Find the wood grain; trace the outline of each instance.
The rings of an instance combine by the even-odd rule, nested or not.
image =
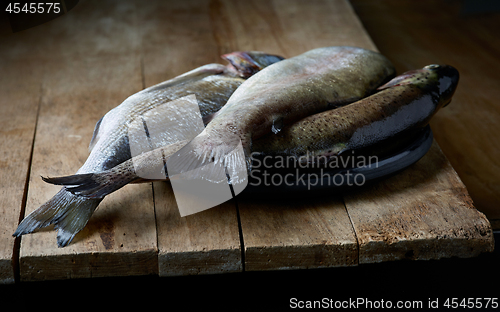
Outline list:
[[[240,243],[235,205],[233,201],[228,202],[204,212],[181,218],[177,206],[170,184],[159,182],[154,182],[154,191],[157,231],[158,235],[158,268],[160,276],[206,274],[242,271]],[[138,7],[139,30],[142,41],[141,48],[144,84],[148,86],[161,82],[205,64],[223,62],[219,55],[233,51],[220,48],[214,38],[219,31],[225,31],[218,21],[223,18],[217,12],[216,4],[206,1],[174,1],[170,2],[158,2]]]
[[[37,116],[43,90],[43,80],[45,76],[47,62],[50,58],[45,49],[51,45],[37,31],[12,33],[8,20],[1,18],[0,23],[0,69],[2,73],[0,77],[0,125],[0,235],[0,283],[13,283],[18,266],[19,240],[14,240],[12,235],[23,213],[28,185],[28,178],[30,167],[30,161],[37,120]]]
[[[17,58],[3,58],[0,62],[0,95],[0,108],[2,112],[0,118],[0,181],[0,283],[14,283],[15,273],[14,269],[17,264],[17,245],[12,235],[17,227],[24,203],[25,192],[27,188],[27,179],[29,171],[32,144],[34,137],[38,108],[41,92],[42,73],[35,61],[18,56]]]
[[[159,252],[158,259],[160,276],[208,274],[236,272],[242,271],[242,261],[236,209],[233,200],[227,202],[211,209],[192,215],[184,217],[180,216],[172,189],[170,184],[165,182],[155,182],[155,203],[158,228],[158,244]]]
[[[344,196],[345,206],[353,226],[359,247],[359,263],[386,261],[408,258],[413,259],[425,259],[457,256],[471,257],[483,252],[493,251],[493,237],[490,224],[483,216],[474,209],[466,189],[436,144],[434,150],[426,158],[428,163],[421,163],[411,171],[397,175],[391,181],[396,186],[392,189],[367,189]],[[292,262],[299,268],[303,257],[301,251],[311,248],[310,257],[314,254],[313,249],[315,242],[311,241],[309,235],[295,237],[292,233],[304,231],[310,219],[308,209],[290,209],[290,206],[301,205],[285,201],[281,204],[262,202],[255,204],[244,202],[237,204],[240,210],[242,231],[245,244],[245,256],[246,266],[250,269],[265,269],[266,265],[275,269],[293,267]],[[290,34],[307,38],[302,44],[311,40],[311,44],[304,49],[311,49],[326,36],[331,45],[353,45],[375,50],[377,49],[366,33],[350,6],[344,0],[335,2],[315,2],[314,9],[300,10],[301,4],[295,3],[284,10],[288,15],[286,27],[277,29],[296,30],[277,35],[286,47]],[[404,219],[405,215],[414,216],[415,202],[420,203],[428,210],[426,214],[430,216],[441,216],[451,214],[451,216],[429,219],[436,223],[429,225],[424,222],[416,223]],[[431,187],[411,191],[417,175],[423,175],[427,178],[426,183]],[[400,229],[395,233],[392,228],[400,228],[402,222],[422,233],[417,235],[409,234]],[[295,15],[297,12],[314,11],[316,15],[323,13],[326,19],[312,19],[306,14]],[[462,222],[459,215],[455,221],[454,211],[463,207],[461,212],[472,220],[471,223]],[[317,31],[326,27],[326,22],[331,29],[341,29],[346,36],[341,35],[335,31]],[[433,188],[438,184],[444,191],[436,195]],[[409,193],[402,195],[395,190],[409,188]],[[346,218],[333,218],[325,216],[327,220],[349,220]],[[320,208],[322,204],[313,200],[313,206]],[[377,227],[378,235],[374,238],[373,227]],[[376,244],[371,241],[381,240],[387,244]],[[334,239],[328,243],[333,246],[339,243]],[[444,211],[441,205],[453,208]],[[283,235],[290,235],[290,240],[283,239]],[[330,209],[335,209],[336,204],[332,204]],[[398,207],[391,211],[390,207]],[[442,166],[436,168],[436,163]],[[441,170],[445,174],[440,176]],[[316,222],[319,226],[324,224]]]
[[[245,270],[260,270],[306,268],[355,265],[357,261],[357,243],[348,217],[341,200],[337,198],[327,200],[317,199],[278,202],[274,201],[251,200],[245,199],[238,200],[245,256]],[[362,30],[348,3],[344,1],[314,1],[314,6],[302,1],[256,1],[248,2],[217,1],[218,15],[226,17],[216,22],[225,23],[216,29],[231,29],[228,46],[237,50],[260,50],[291,57],[317,47],[333,45],[350,45],[373,48],[370,40]],[[234,13],[244,11],[244,16]],[[323,18],[313,18],[319,15]]]
[[[485,215],[475,209],[465,187],[441,151],[435,141],[429,152],[419,161],[404,171],[357,192],[345,194],[344,198],[359,244],[359,263],[369,263],[404,259],[423,260],[453,257],[473,257],[483,252],[493,252],[493,232]]]
[[[88,154],[87,146],[92,135],[93,125],[103,115],[133,93],[142,89],[140,58],[136,48],[138,43],[133,40],[135,26],[133,18],[134,5],[114,5],[104,6],[96,3],[86,2],[74,9],[72,14],[46,25],[45,34],[48,38],[59,37],[50,49],[54,58],[48,61],[41,102],[26,208],[26,213],[31,212],[57,192],[60,188],[42,182],[39,175],[58,176],[74,173],[84,162]],[[20,256],[20,270],[21,280],[38,280],[117,275],[136,275],[153,274],[157,272],[157,256],[155,218],[151,184],[127,186],[120,192],[105,198],[85,229],[76,236],[72,244],[65,248],[57,248],[54,231],[46,231],[22,237]],[[80,32],[77,42],[72,31],[83,17],[90,25]],[[69,29],[68,35],[58,33],[60,29]]]
[[[433,0],[403,2],[395,0],[381,1],[350,0],[368,32],[383,54],[393,61],[397,70],[401,72],[433,63],[447,63],[456,67],[461,75],[459,84],[451,104],[437,114],[431,122],[436,140],[466,186],[477,209],[486,214],[495,229],[500,229],[500,122],[500,107],[497,103],[500,96],[500,77],[498,73],[500,69],[500,41],[497,36],[500,25],[500,13],[468,14],[462,11],[461,1],[431,1]],[[480,7],[483,2],[478,2],[474,4]]]
[[[263,200],[250,199],[246,197],[238,199],[245,252],[245,270],[252,271],[286,269],[299,269],[357,265],[358,261],[357,257],[358,251],[356,238],[348,216],[341,198],[334,196],[325,196],[317,198],[313,197],[299,198],[292,200],[281,199],[273,200],[268,197]]]

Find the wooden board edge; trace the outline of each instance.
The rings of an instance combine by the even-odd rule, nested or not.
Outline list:
[[[245,271],[286,270],[337,267],[356,266],[358,263],[358,249],[357,242],[353,244],[331,245],[314,245],[297,247],[295,246],[250,247],[245,249]]]
[[[469,258],[476,257],[483,253],[493,252],[494,245],[492,233],[479,241],[475,238],[473,242],[465,238],[442,239],[438,242],[430,243],[428,239],[424,239],[410,242],[401,241],[390,245],[382,241],[370,241],[360,246],[360,255],[359,264],[378,263],[391,261],[408,260],[436,260],[455,257],[460,258]],[[377,253],[376,250],[385,250],[385,253]]]
[[[0,285],[3,284],[11,284],[15,283],[14,264],[12,259],[0,259]]]
[[[241,252],[239,248],[228,250],[229,249],[220,250],[200,251],[180,252],[160,252],[158,256],[158,269],[160,277],[171,276],[197,275],[208,274],[216,274],[240,272],[243,271],[241,255]]]
[[[483,253],[490,253],[494,251],[495,246],[495,242],[492,224],[485,214],[476,209],[466,187],[444,153],[436,140],[433,141],[434,152],[439,154],[443,158],[446,165],[456,184],[455,188],[459,189],[459,192],[454,192],[455,196],[476,216],[473,223],[467,228],[461,228],[457,229],[457,236],[449,237],[439,237],[439,243],[437,239],[431,242],[428,237],[421,239],[403,240],[388,242],[387,241],[374,239],[358,231],[349,213],[349,217],[358,241],[359,249],[359,264],[377,263],[389,261],[408,260],[435,260],[454,257],[461,258],[469,258],[476,257]],[[380,249],[387,252],[380,253]]]
[[[62,255],[57,257],[29,256],[21,258],[20,263],[20,278],[21,282],[28,281],[61,280],[68,279],[102,277],[134,276],[151,275],[158,275],[158,258],[156,249],[151,249],[142,251],[123,253],[92,253],[68,255]]]

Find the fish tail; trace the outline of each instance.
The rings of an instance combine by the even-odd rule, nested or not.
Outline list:
[[[111,193],[116,191],[129,183],[133,182],[139,178],[130,172],[114,170],[116,167],[105,171],[97,173],[79,174],[60,177],[41,177],[45,182],[56,185],[63,185],[70,192],[75,195],[90,199],[103,198]]]
[[[59,247],[65,247],[72,241],[75,235],[85,227],[88,221],[99,204],[102,200],[102,198],[91,199],[75,195],[62,188],[54,197],[24,218],[12,236],[19,237],[22,235],[31,233],[37,230],[48,226],[54,224],[56,230],[58,230],[57,235],[57,243]]]
[[[65,186],[66,190],[76,195],[91,199],[102,198],[130,183],[139,183],[168,180],[168,176],[165,173],[165,159],[188,143],[187,139],[136,156],[110,169],[101,172],[78,174],[60,177],[41,177],[46,182],[52,184]]]

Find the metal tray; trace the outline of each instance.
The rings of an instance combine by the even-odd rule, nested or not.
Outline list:
[[[344,161],[338,160],[332,166],[332,162],[326,165],[318,166],[301,167],[278,169],[270,167],[260,170],[255,168],[249,176],[248,185],[239,196],[268,193],[273,194],[285,193],[289,196],[295,194],[302,196],[309,191],[334,191],[357,188],[377,180],[394,174],[406,168],[420,159],[429,151],[433,141],[433,134],[429,125],[410,134],[407,133],[398,138],[392,138],[375,146],[360,151],[356,155],[355,151],[348,152],[343,156]],[[358,157],[354,162],[347,160],[349,156]],[[360,158],[365,157],[364,164]],[[370,156],[372,161],[367,161]]]

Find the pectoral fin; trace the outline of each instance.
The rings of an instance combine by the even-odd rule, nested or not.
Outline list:
[[[188,72],[171,79],[155,85],[145,89],[140,92],[150,92],[168,88],[177,85],[187,82],[191,82],[193,81],[200,80],[208,76],[221,74],[226,71],[226,66],[219,64],[212,63],[214,64],[208,64],[192,70]]]
[[[378,91],[386,89],[392,87],[411,84],[415,82],[415,74],[421,73],[423,71],[421,70],[413,70],[411,71],[405,72],[405,73],[394,78],[385,84],[377,88]]]

